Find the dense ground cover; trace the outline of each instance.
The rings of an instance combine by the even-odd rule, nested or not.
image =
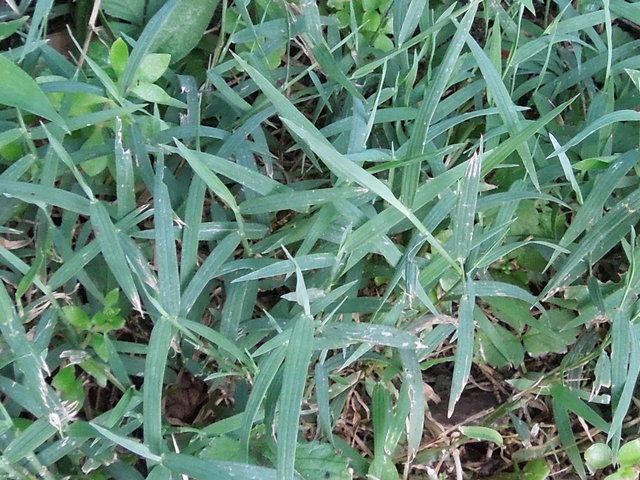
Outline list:
[[[640,289],[640,250],[635,229],[639,220],[640,3],[623,1],[494,1],[346,0],[314,1],[144,0],[12,1],[0,4],[0,279],[0,478],[179,479],[289,479],[584,478],[589,475],[636,478],[640,459],[635,387],[640,371],[640,332],[637,300]]]

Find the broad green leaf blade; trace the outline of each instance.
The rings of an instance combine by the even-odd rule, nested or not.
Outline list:
[[[563,152],[558,154],[559,159],[564,172],[571,185],[572,188],[576,194],[577,199],[579,204],[582,205],[583,201],[582,193],[573,171],[570,161],[567,155]],[[557,140],[553,135],[554,134],[549,133],[549,137],[555,149],[561,148]]]
[[[350,464],[350,460],[342,448],[335,448],[326,443],[321,443],[317,441],[301,442],[296,453],[296,473],[301,480],[310,480],[326,478],[338,480],[352,480],[355,476]]]
[[[594,426],[605,432],[609,432],[609,424],[594,410],[590,407],[568,388],[556,382],[551,388],[551,393],[554,397],[554,399],[561,403],[565,409],[571,411],[585,420]]]
[[[400,349],[400,355],[404,369],[404,381],[407,382],[409,402],[409,415],[407,419],[407,445],[408,443],[407,462],[413,462],[420,446],[424,429],[425,404],[424,387],[422,373],[419,362],[416,349]]]
[[[246,364],[250,363],[249,359],[246,354],[238,345],[215,330],[201,323],[196,322],[183,318],[179,318],[179,322],[176,326],[183,331],[188,330],[204,338],[214,345],[224,350],[233,356],[236,360]]]
[[[28,427],[3,450],[3,459],[7,462],[13,463],[18,462],[33,454],[34,451],[53,436],[57,431],[56,427],[47,421],[46,417],[43,417],[33,423]]]
[[[17,198],[24,202],[39,205],[52,205],[86,216],[89,212],[89,201],[85,198],[77,194],[65,191],[60,189],[32,183],[7,180],[0,179],[0,191],[3,196]]]
[[[388,456],[385,451],[386,438],[387,438],[392,409],[391,398],[388,388],[382,383],[378,381],[373,388],[371,413],[373,425],[374,445],[374,457],[381,459]]]
[[[221,321],[220,322],[220,332],[228,338],[234,340],[237,338],[241,322],[251,319],[258,294],[258,281],[246,281],[235,283],[231,281],[227,280],[225,285],[226,297],[224,303]]]
[[[568,412],[561,400],[554,396],[552,396],[553,413],[558,432],[560,439],[566,450],[568,457],[581,479],[586,479],[586,474],[582,458],[576,445],[576,440],[572,428],[572,424]]]
[[[171,198],[167,187],[163,180],[164,161],[158,162],[154,192],[154,215],[156,240],[155,244],[157,269],[160,298],[157,299],[169,315],[176,317],[180,311],[180,285],[175,234],[173,228],[173,211],[171,205]]]
[[[226,263],[236,249],[240,242],[240,236],[235,232],[228,235],[221,241],[217,245],[197,271],[188,285],[184,290],[182,297],[182,308],[183,314],[187,314],[193,306],[210,281],[218,275],[222,266]]]
[[[275,192],[277,190],[283,192],[289,190],[289,188],[274,180],[253,170],[216,155],[183,148],[179,145],[177,149],[173,147],[165,147],[171,152],[184,154],[185,150],[190,151],[190,156],[187,160],[195,158],[201,162],[196,165],[200,168],[207,168],[219,175],[226,177],[243,186],[261,195],[265,196]]]
[[[194,49],[201,40],[213,16],[215,10],[220,0],[179,0],[176,8],[165,13],[164,8],[151,19],[150,23],[159,17],[165,20],[151,41],[153,50],[162,53],[170,54],[172,64],[184,58],[190,51]]]
[[[238,206],[243,215],[253,215],[261,213],[276,212],[284,210],[292,210],[300,212],[307,212],[312,206],[330,203],[341,199],[352,198],[367,192],[360,188],[346,187],[341,188],[335,188],[313,189],[301,191],[294,191],[283,193],[277,193],[269,195],[252,198],[243,202]]]
[[[629,314],[625,309],[617,308],[611,315],[611,369],[610,373],[611,383],[612,408],[616,409],[618,403],[627,378],[629,367],[631,328],[631,323],[629,318]]]
[[[132,154],[130,149],[126,148],[123,143],[123,123],[121,117],[116,117],[115,144],[116,179],[118,206],[118,218],[122,218],[127,214],[135,209],[136,205],[135,196],[135,183]]]
[[[279,413],[276,424],[277,444],[277,456],[278,478],[282,480],[293,480],[295,475],[295,454],[298,442],[298,432],[304,388],[307,380],[308,369],[311,358],[314,332],[313,319],[306,315],[302,315],[294,320],[294,324],[286,351],[283,375],[283,382],[279,400]]]
[[[113,432],[108,429],[101,426],[96,423],[91,423],[91,426],[102,436],[116,444],[142,457],[152,461],[157,462],[162,458],[152,453],[148,446],[135,440],[120,435]]]
[[[182,285],[186,287],[186,282],[191,279],[196,270],[197,259],[199,240],[199,233],[201,228],[206,190],[206,184],[199,177],[195,176],[191,181],[188,193],[184,219],[185,224],[183,228],[182,242],[180,260],[180,280]]]
[[[396,2],[394,13],[394,19],[395,27],[400,26],[395,37],[397,46],[400,47],[412,36],[420,21],[425,8],[428,8],[428,3],[421,0],[400,0]],[[469,9],[473,11],[473,6]]]
[[[0,90],[0,104],[14,107],[37,115],[50,120],[65,130],[69,130],[63,118],[57,113],[47,97],[35,81],[23,70],[0,53],[0,84],[2,87]]]
[[[162,456],[162,464],[167,468],[177,475],[183,475],[188,476],[197,480],[251,480],[255,479],[266,480],[278,480],[282,477],[277,476],[275,470],[253,465],[222,461],[217,461],[199,458],[193,456],[174,453],[169,453]]]
[[[524,289],[515,285],[503,282],[487,281],[480,280],[474,282],[474,289],[476,297],[508,297],[521,300],[531,305],[536,304],[537,298]]]
[[[164,384],[164,377],[168,354],[173,334],[173,327],[170,321],[161,316],[156,322],[150,336],[145,364],[143,399],[143,410],[144,444],[155,456],[164,453],[167,447],[162,435],[162,409],[162,396]]]
[[[62,142],[47,129],[46,126],[42,125],[44,131],[50,144],[55,152],[72,173],[78,184],[82,189],[90,200],[95,199],[92,191],[85,180],[82,174],[71,157],[62,144]]]
[[[281,275],[292,275],[296,270],[296,266],[292,260],[280,260],[268,266],[264,267],[233,280],[234,283],[261,279]],[[302,271],[332,267],[335,263],[335,257],[331,254],[311,254],[296,258],[297,265]]]
[[[317,338],[315,348],[327,349],[338,348],[357,342],[364,342],[404,349],[412,349],[422,347],[418,338],[412,334],[400,329],[390,326],[367,323],[346,322],[331,325],[323,329],[323,335]]]
[[[474,287],[474,283],[469,277],[465,285],[465,290],[460,300],[459,313],[459,322],[457,346],[455,356],[454,369],[449,400],[448,411],[448,417],[452,415],[456,404],[460,397],[466,385],[471,370],[473,354],[474,332],[474,316],[476,293]]]
[[[633,394],[640,372],[640,333],[637,325],[633,325],[629,327],[630,335],[631,353],[629,357],[629,366],[623,388],[616,406],[615,407],[613,418],[611,422],[611,426],[607,440],[612,442],[612,448],[615,456],[619,448],[622,437],[622,430],[624,419],[627,415],[633,398]]]
[[[245,459],[248,459],[251,430],[256,419],[260,408],[266,396],[267,392],[280,368],[285,357],[286,349],[281,347],[273,350],[261,360],[258,366],[258,373],[247,402],[239,435]]]
[[[321,429],[323,434],[327,440],[333,444],[334,442],[332,419],[330,400],[330,389],[328,375],[328,371],[323,362],[318,362],[315,366],[316,398],[318,406],[318,424]]]
[[[458,202],[454,219],[454,233],[453,231],[455,259],[462,264],[470,253],[474,234],[476,208],[478,197],[482,158],[483,153],[481,151],[473,154],[468,164],[463,178],[459,185],[458,198]]]

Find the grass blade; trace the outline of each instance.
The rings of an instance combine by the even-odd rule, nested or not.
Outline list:
[[[23,70],[3,55],[0,53],[0,84],[4,86],[0,92],[0,104],[6,105],[30,112],[47,119],[58,125],[66,131],[68,129],[64,120],[56,111],[51,104],[48,98],[34,80]]]
[[[479,4],[479,0],[474,0],[462,20],[449,44],[445,55],[434,77],[428,83],[423,101],[413,125],[408,147],[407,157],[412,158],[417,157],[425,152],[427,137],[433,118],[441,98],[444,93],[453,74],[455,65],[459,58],[467,35],[473,22]],[[401,199],[409,205],[413,204],[416,191],[420,181],[421,162],[417,162],[404,168],[402,174]],[[416,20],[407,18],[403,24],[403,28],[406,23]]]
[[[601,129],[621,122],[640,121],[640,112],[629,110],[620,110],[615,112],[609,113],[601,117],[586,127],[579,133],[572,138],[560,148],[558,148],[547,157],[548,158],[559,155],[567,151],[571,148],[577,145],[592,134]]]
[[[177,475],[183,475],[191,477],[198,480],[209,480],[213,478],[217,480],[252,480],[256,479],[265,480],[279,480],[275,470],[252,465],[198,458],[191,455],[183,455],[174,453],[170,453],[162,456],[162,464]]]
[[[118,218],[122,218],[128,213],[134,210],[136,206],[133,164],[132,159],[131,150],[125,148],[123,142],[123,123],[121,117],[116,117],[115,140],[116,185],[117,185],[116,193],[118,201]]]
[[[513,136],[522,131],[522,123],[515,105],[500,76],[494,65],[486,54],[471,35],[467,34],[466,40],[478,64],[487,83],[487,89],[490,92],[510,135]],[[540,189],[535,166],[528,144],[525,140],[516,148],[532,181],[536,189]]]
[[[570,461],[581,479],[586,479],[586,474],[582,458],[576,445],[576,441],[572,429],[571,419],[562,401],[557,396],[552,396],[553,413],[559,436],[561,441],[565,448]]]
[[[258,365],[258,373],[250,395],[246,405],[241,428],[239,435],[245,459],[248,459],[251,430],[256,419],[261,405],[266,397],[267,392],[280,368],[285,357],[286,352],[286,348],[276,348],[263,358]]]
[[[161,317],[156,322],[150,336],[145,364],[143,399],[143,413],[144,443],[155,456],[164,453],[167,447],[163,439],[162,428],[162,396],[165,370],[167,362],[167,356],[173,336],[173,327],[168,319]]]
[[[466,283],[464,293],[460,299],[458,337],[451,388],[448,407],[448,417],[452,415],[456,404],[460,397],[467,383],[471,369],[473,354],[474,332],[475,289],[474,288],[474,282],[469,278]]]
[[[278,475],[279,480],[294,480],[295,454],[298,442],[298,432],[303,393],[307,377],[307,372],[311,358],[314,332],[312,317],[306,315],[302,315],[295,320],[287,348],[283,374],[283,383],[279,401],[279,413],[276,424],[276,430],[278,441],[277,459]]]
[[[640,372],[640,349],[639,345],[640,339],[640,333],[636,324],[629,327],[631,350],[629,358],[629,369],[628,369],[621,394],[615,408],[607,441],[611,441],[615,457],[619,448],[621,442],[623,422],[628,413],[631,402],[633,398],[633,394]]]
[[[91,423],[91,426],[102,436],[116,444],[142,457],[152,461],[157,462],[162,458],[152,453],[146,445],[135,440],[117,434],[95,423]]]
[[[142,306],[140,298],[127,263],[126,258],[115,227],[111,221],[105,208],[99,201],[92,201],[90,205],[91,224],[96,235],[97,242],[112,273],[125,294],[136,310],[142,311]]]
[[[185,222],[182,238],[182,243],[180,261],[180,280],[182,285],[186,287],[186,282],[191,279],[196,269],[199,240],[199,234],[201,229],[206,189],[206,184],[198,177],[194,177],[191,182],[188,194],[184,220]]]
[[[236,233],[232,233],[220,241],[216,247],[209,255],[203,264],[197,271],[188,285],[184,290],[182,298],[182,310],[185,315],[193,306],[210,281],[219,274],[221,268],[237,248],[240,242],[240,236]]]
[[[454,228],[453,235],[455,258],[462,265],[471,251],[471,244],[473,240],[476,208],[478,198],[482,157],[482,151],[474,153],[468,164],[463,178],[459,185],[458,196],[458,202],[454,219]]]
[[[404,369],[405,376],[404,380],[408,385],[409,407],[409,415],[407,419],[407,461],[412,462],[417,454],[422,438],[424,428],[425,404],[424,387],[422,373],[418,359],[417,353],[415,349],[400,349],[400,356]]]
[[[0,180],[0,190],[2,195],[17,198],[24,202],[39,205],[53,205],[79,214],[86,215],[89,213],[89,201],[85,198],[77,194],[65,191],[60,189],[32,183],[4,180]]]
[[[163,179],[164,162],[160,161],[157,165],[156,181],[154,191],[154,213],[156,241],[155,243],[158,280],[160,295],[159,301],[167,313],[176,318],[180,311],[180,286],[175,234],[173,228],[173,216],[168,189]]]

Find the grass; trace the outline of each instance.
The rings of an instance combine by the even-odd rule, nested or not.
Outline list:
[[[25,1],[0,5],[0,417],[0,478],[179,479],[303,479],[574,478],[636,478],[639,469],[636,384],[640,370],[638,307],[640,247],[636,246],[639,209],[640,4],[619,0],[599,2],[362,0],[318,2],[232,2],[227,0]]]

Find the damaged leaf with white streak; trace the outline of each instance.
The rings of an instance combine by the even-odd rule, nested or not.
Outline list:
[[[458,202],[454,219],[454,258],[462,265],[469,254],[473,239],[475,215],[480,184],[480,178],[483,152],[481,147],[480,152],[475,152],[469,162],[464,176],[459,183],[458,196]]]

